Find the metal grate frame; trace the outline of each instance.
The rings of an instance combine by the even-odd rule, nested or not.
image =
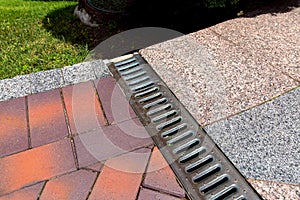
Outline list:
[[[187,195],[190,199],[200,199],[219,200],[224,199],[251,200],[262,199],[219,148],[197,122],[165,84],[151,67],[139,54],[134,54],[132,57],[110,63],[108,67],[120,86],[140,120],[156,144],[176,175],[180,183],[186,191]]]

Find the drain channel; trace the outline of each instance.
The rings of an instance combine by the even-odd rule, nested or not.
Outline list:
[[[108,66],[112,74],[119,84],[137,115],[171,167],[179,181],[186,191],[187,195],[190,199],[207,199],[211,200],[232,199],[254,200],[262,199],[233,165],[191,115],[183,106],[151,67],[139,54],[135,54],[131,57],[115,63],[111,62]]]

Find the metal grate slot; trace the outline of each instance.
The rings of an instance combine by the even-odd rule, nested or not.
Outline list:
[[[194,132],[192,131],[188,131],[182,134],[167,141],[167,143],[169,146],[172,145],[176,144],[185,140],[190,137],[194,136]]]
[[[119,72],[120,71],[124,71],[130,69],[139,65],[139,63],[137,62],[133,62],[135,63],[131,63],[127,65],[122,65],[118,67]]]
[[[206,193],[216,188],[224,183],[227,183],[225,182],[229,181],[229,176],[226,174],[225,174],[221,175],[221,176],[206,184],[200,188],[200,191],[204,193]]]
[[[190,173],[194,172],[194,171],[199,169],[208,164],[214,161],[214,157],[210,155],[209,155],[204,158],[192,164],[188,165],[185,169],[186,172]]]
[[[142,71],[135,74],[131,74],[126,76],[124,76],[124,80],[127,81],[135,79],[140,77],[146,74],[146,72],[144,71]]]
[[[173,154],[179,154],[183,152],[191,149],[196,146],[200,144],[200,140],[199,139],[195,139],[193,140],[188,142],[178,147],[173,150]]]
[[[151,110],[147,112],[147,115],[150,116],[157,114],[159,114],[159,113],[167,110],[172,108],[173,107],[172,104],[168,104],[164,105],[158,108]]]
[[[165,103],[169,101],[168,100],[167,98],[162,98],[160,99],[150,103],[143,106],[144,107],[142,108],[147,110],[154,107]]]
[[[128,64],[132,62],[136,61],[136,58],[132,57],[132,58],[127,59],[123,61],[114,63],[115,66],[118,67],[122,65]]]
[[[182,123],[184,124],[181,124],[173,128],[166,131],[161,134],[161,137],[166,138],[173,135],[186,128],[187,128],[187,124],[186,123]]]
[[[221,165],[219,164],[217,164],[203,171],[196,175],[192,178],[193,182],[198,183],[211,176],[221,171]]]
[[[145,89],[154,85],[154,82],[150,81],[145,83],[144,83],[136,86],[132,88],[133,93],[134,92],[137,92],[141,90]]]
[[[180,164],[181,163],[185,163],[190,161],[196,158],[200,155],[206,152],[207,150],[206,148],[202,147],[199,148],[184,156],[179,159]]]
[[[144,69],[140,66],[137,66],[137,67],[124,71],[120,72],[120,74],[124,76],[132,74],[140,71]]]
[[[237,198],[234,200],[248,200],[242,195]]]
[[[158,87],[154,87],[152,88],[151,88],[145,91],[135,94],[136,99],[137,98],[140,98],[155,92],[159,91],[159,88]]]
[[[148,76],[143,76],[145,77],[142,77],[135,79],[131,81],[128,81],[128,85],[133,86],[141,83],[150,79],[149,78]]]
[[[143,104],[155,99],[162,96],[162,93],[158,92],[159,93],[156,93],[150,96],[144,98],[140,100],[139,99],[139,103]]]
[[[162,130],[170,127],[182,121],[182,117],[181,116],[177,116],[179,117],[176,117],[168,121],[162,123],[155,127],[159,130]]]
[[[229,197],[230,196],[238,191],[238,189],[236,185],[234,184],[232,185],[218,193],[210,198],[210,200],[222,200]]]
[[[153,118],[152,121],[153,123],[157,123],[165,119],[169,119],[168,118],[173,116],[177,114],[178,113],[177,110],[172,110],[168,112]]]
[[[219,200],[224,199],[249,200],[257,200],[261,198],[218,147],[206,132],[201,128],[199,124],[187,110],[151,67],[139,54],[132,54],[130,58],[118,58],[119,62],[109,64],[109,69],[119,84],[136,114],[173,170],[179,181],[186,191],[188,198],[195,200],[204,199]]]

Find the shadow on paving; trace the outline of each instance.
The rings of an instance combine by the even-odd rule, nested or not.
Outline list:
[[[225,9],[221,8],[215,9],[206,9],[201,1],[192,1],[168,0],[164,1],[154,0],[150,1],[140,0],[129,8],[127,14],[114,14],[100,13],[92,19],[97,20],[99,27],[89,27],[81,24],[79,20],[73,16],[74,6],[56,10],[48,14],[43,21],[43,26],[56,37],[70,43],[80,45],[87,45],[90,50],[97,46],[101,42],[111,36],[123,31],[140,27],[162,27],[175,30],[185,34],[200,30],[212,26],[216,24],[236,17],[242,9],[245,14],[241,17],[254,17],[261,14],[270,13],[272,14],[286,12],[290,11],[292,7],[299,5],[299,0],[282,1],[280,0],[257,0],[253,1],[249,0],[243,1],[237,6],[229,6]]]
[[[244,1],[241,6],[243,7],[245,11],[245,15],[242,17],[253,17],[264,14],[268,14],[276,15],[276,13],[283,13],[291,11],[293,8],[298,7],[300,6],[300,0],[284,0],[286,1],[280,0],[255,0],[253,1]]]

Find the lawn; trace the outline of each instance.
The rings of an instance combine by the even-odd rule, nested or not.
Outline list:
[[[161,1],[157,0],[145,1],[136,1],[135,6],[129,11],[130,15],[115,17],[104,15],[100,15],[97,22],[99,26],[95,28],[85,26],[77,19],[73,15],[74,8],[77,4],[77,0],[0,0],[0,79],[10,78],[16,76],[70,65],[84,61],[89,51],[95,47],[101,42],[109,37],[125,30],[140,27],[162,27],[176,30],[185,34],[193,32],[213,25],[232,18],[236,17],[236,13],[242,10],[247,11],[255,10],[258,4],[260,12],[253,12],[257,14],[264,13],[284,12],[290,5],[283,2],[297,2],[297,0],[286,1],[276,0],[265,2],[271,2],[271,6],[267,4],[267,9],[261,9],[262,5],[256,3],[264,0],[247,0],[243,1],[245,5],[240,7],[213,9],[208,9],[204,7],[196,1],[182,1],[178,0],[174,1]],[[248,7],[251,9],[243,10]]]
[[[10,78],[19,75],[71,65],[83,61],[88,53],[88,45],[81,41],[78,43],[74,42],[78,36],[85,36],[85,28],[73,15],[73,10],[77,3],[76,1],[36,1],[14,0],[0,0],[0,79]],[[71,26],[77,29],[77,33],[72,36],[73,30],[67,38],[63,34],[59,34],[59,30],[66,32],[68,27],[53,21],[57,11],[64,11],[60,17],[64,17],[60,21],[66,19],[65,23],[72,23]],[[51,27],[57,31],[51,31],[47,28]]]

